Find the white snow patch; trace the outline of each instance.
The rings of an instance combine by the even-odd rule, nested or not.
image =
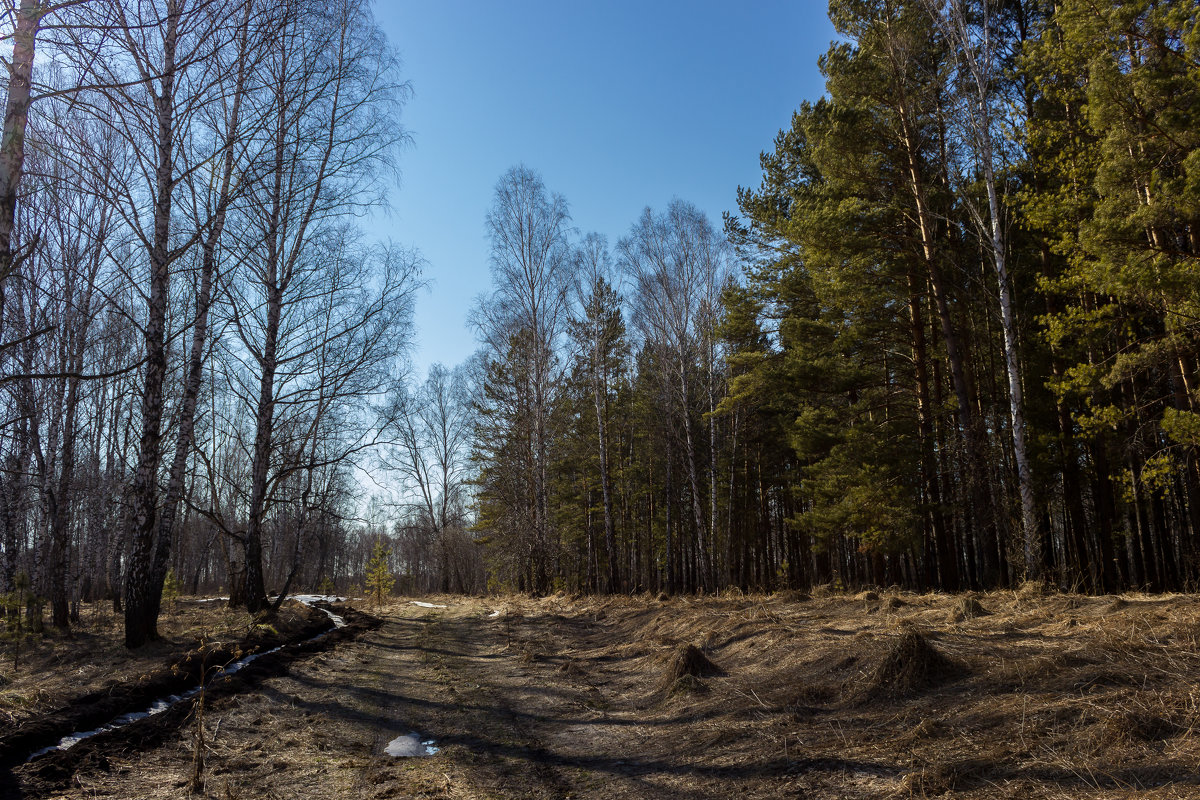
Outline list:
[[[433,756],[441,749],[435,746],[435,740],[422,740],[420,734],[413,732],[398,737],[389,742],[385,749],[386,754],[395,757],[416,757]]]
[[[489,616],[489,618],[495,618],[501,616],[501,610],[497,609],[487,616]]]
[[[448,605],[438,604],[429,603],[421,601],[411,601],[410,600],[411,604],[426,608],[448,608]]]
[[[346,623],[343,617],[323,608],[316,609],[319,610],[326,614],[332,622],[335,628],[342,628],[346,626]],[[323,636],[327,634],[323,633],[318,636]]]

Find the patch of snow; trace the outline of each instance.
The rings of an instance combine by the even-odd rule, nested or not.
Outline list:
[[[326,609],[320,608],[316,609],[319,610],[326,614],[327,616],[332,622],[335,628],[342,628],[346,626],[346,623],[343,617],[336,614]],[[323,633],[318,636],[323,636],[327,634]]]
[[[487,616],[489,616],[489,618],[495,618],[501,616],[501,610],[497,609]]]
[[[436,604],[426,602],[418,601],[411,601],[410,600],[411,604],[426,608],[448,608],[448,605]]]
[[[398,737],[389,742],[384,751],[387,755],[395,757],[423,757],[435,755],[441,749],[435,746],[435,740],[422,740],[420,734],[414,732]]]

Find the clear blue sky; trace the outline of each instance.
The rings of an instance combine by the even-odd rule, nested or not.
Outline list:
[[[549,189],[567,197],[578,230],[602,232],[615,245],[646,205],[660,209],[674,197],[693,202],[719,226],[723,210],[736,210],[736,187],[759,185],[758,157],[802,100],[819,98],[824,89],[816,62],[834,36],[823,2],[788,0],[730,2],[527,0],[376,0],[376,16],[403,60],[403,74],[415,90],[402,115],[414,143],[401,154],[402,185],[392,193],[390,213],[373,221],[372,233],[421,250],[432,287],[418,298],[415,364],[419,376],[436,360],[452,366],[470,355],[476,346],[465,319],[475,297],[488,289],[488,247],[483,225],[496,180],[509,167],[523,162],[540,173]]]

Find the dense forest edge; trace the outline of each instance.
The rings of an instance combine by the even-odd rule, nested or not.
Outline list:
[[[11,645],[50,625],[69,631],[83,603],[109,603],[122,618],[128,648],[157,640],[163,596],[220,592],[251,612],[271,611],[291,592],[707,593],[899,586],[912,590],[985,590],[1037,582],[1086,593],[1193,590],[1200,561],[1200,325],[1200,16],[1194,3],[989,0],[833,0],[828,11],[839,37],[819,61],[827,95],[801,105],[761,158],[761,185],[739,188],[721,227],[684,199],[644,212],[615,243],[577,228],[568,201],[525,164],[501,175],[485,222],[493,281],[470,315],[481,348],[467,363],[411,375],[412,310],[427,269],[419,254],[368,239],[361,216],[385,202],[406,134],[398,119],[410,89],[365,0],[13,1],[0,11],[8,64],[0,163],[0,590]]]

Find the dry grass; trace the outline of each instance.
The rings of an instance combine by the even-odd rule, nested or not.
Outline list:
[[[436,598],[450,609],[422,609],[400,600],[380,612],[392,621],[372,637],[314,657],[257,690],[215,705],[209,716],[223,722],[213,739],[208,796],[348,797],[727,797],[895,797],[1109,799],[1200,797],[1200,687],[1200,603],[1191,595],[1098,597],[1051,593],[1036,586],[969,597],[884,591],[870,598],[819,586],[810,595],[691,597]],[[146,797],[174,797],[191,761],[190,740],[183,736],[154,752],[111,757],[111,771],[85,771],[67,797],[121,793],[120,786],[155,786]],[[408,729],[433,732],[444,750],[437,758],[404,763],[380,760],[381,744]]]
[[[785,741],[801,741],[812,758],[886,766],[890,778],[862,774],[845,782],[873,787],[862,796],[1060,797],[1200,796],[1191,765],[1200,762],[1200,696],[1194,677],[1200,669],[1200,607],[1193,596],[1128,595],[1122,600],[1052,593],[1033,583],[1015,591],[966,596],[901,593],[845,595],[823,586],[804,596],[755,596],[701,600],[677,597],[662,605],[622,599],[582,599],[573,610],[602,616],[604,634],[595,633],[591,659],[613,651],[621,656],[625,693],[650,697],[647,677],[661,648],[704,641],[704,652],[723,666],[725,675],[705,680],[706,693],[674,692],[672,709],[699,719],[711,716],[725,746],[715,747],[701,724],[674,730],[674,745],[716,759],[761,759]],[[568,650],[566,657],[586,664],[588,650]]]
[[[952,615],[952,620],[956,622],[960,622],[988,615],[989,613],[974,595],[965,595],[956,606]]]

